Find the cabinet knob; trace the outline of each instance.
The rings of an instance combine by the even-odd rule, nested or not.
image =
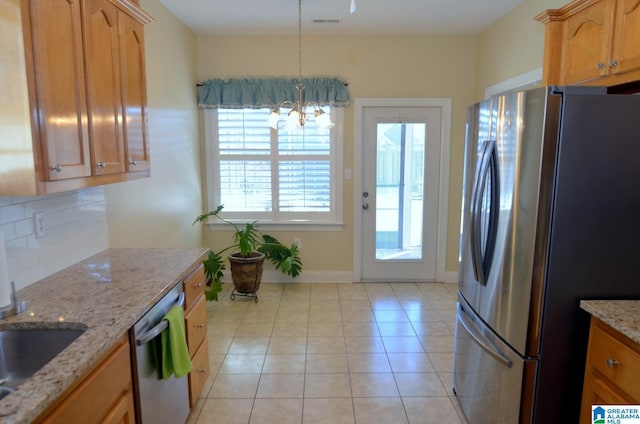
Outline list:
[[[50,166],[49,170],[50,169],[52,171],[61,172],[62,170],[62,166],[59,164],[55,165],[57,166]]]
[[[604,63],[600,62],[595,66],[600,70],[604,70],[606,67],[606,65]]]
[[[129,165],[134,166],[138,165],[136,164],[138,163],[134,160],[130,160],[129,163]]]
[[[613,69],[613,67],[617,67],[619,63],[617,60],[611,60],[609,64],[611,68],[612,67]]]
[[[203,283],[199,282],[194,285],[196,286],[194,287],[199,288],[203,286]]]
[[[104,169],[106,167],[106,163],[104,162],[99,162],[95,165],[99,168]]]
[[[619,363],[617,360],[610,358],[609,357],[606,361],[607,367],[612,368],[618,367]]]
[[[204,328],[204,323],[200,323],[196,325],[196,328],[200,328],[198,329]]]
[[[207,370],[203,368],[201,369],[199,369],[198,372],[199,373],[203,375],[205,374]]]

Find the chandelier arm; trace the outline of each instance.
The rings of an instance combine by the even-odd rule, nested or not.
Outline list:
[[[287,121],[287,125],[293,124],[299,127],[303,127],[307,118],[305,111],[306,106],[314,107],[314,117],[317,118],[325,114],[318,103],[313,101],[307,102],[304,101],[304,92],[305,88],[302,77],[302,0],[298,0],[298,76],[296,85],[298,97],[297,102],[288,101],[286,100],[278,104],[270,116],[269,122],[272,127],[277,130],[277,122],[279,118],[279,108],[287,105],[291,105],[291,109],[288,114]],[[329,128],[334,125],[330,120],[325,117],[325,127]]]

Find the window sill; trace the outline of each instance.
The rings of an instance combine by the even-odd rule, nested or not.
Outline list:
[[[282,221],[276,222],[264,220],[259,220],[256,225],[260,228],[267,228],[271,231],[342,231],[344,228],[344,223],[332,222],[299,220],[293,221]],[[215,220],[210,220],[205,222],[210,230],[218,230],[229,229],[229,225],[225,223]],[[237,225],[243,225],[248,221],[244,220],[228,220]]]

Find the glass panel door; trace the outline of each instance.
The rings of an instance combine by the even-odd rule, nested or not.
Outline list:
[[[367,107],[363,113],[363,183],[362,188],[361,281],[435,281],[437,244],[438,196],[440,168],[440,151],[442,110],[438,107]]]
[[[376,259],[381,261],[390,260],[422,260],[423,226],[423,193],[426,123],[378,123],[377,128],[376,195]]]

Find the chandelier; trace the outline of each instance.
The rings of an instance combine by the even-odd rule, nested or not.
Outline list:
[[[336,125],[331,121],[329,116],[317,103],[304,101],[304,93],[305,87],[302,81],[302,0],[298,0],[298,75],[296,87],[298,96],[296,101],[284,101],[277,105],[272,111],[269,117],[268,123],[272,128],[277,130],[280,119],[280,108],[291,108],[285,121],[285,128],[290,131],[294,129],[303,127],[307,119],[306,107],[314,107],[313,113],[316,125],[320,129],[327,129]]]

